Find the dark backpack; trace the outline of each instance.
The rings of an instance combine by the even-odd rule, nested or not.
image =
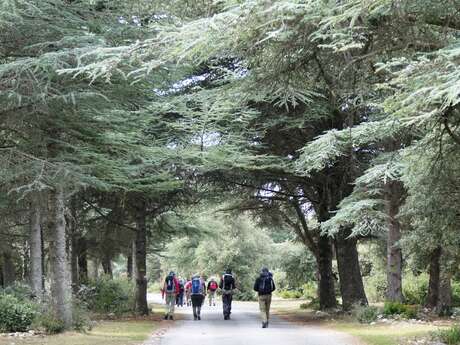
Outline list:
[[[265,295],[271,294],[273,290],[273,283],[272,278],[268,275],[264,276],[261,276],[259,280],[258,291],[260,294]]]
[[[174,276],[170,275],[166,277],[165,281],[166,285],[166,289],[165,289],[167,293],[174,293],[176,290],[176,288],[174,280]]]
[[[231,290],[233,285],[234,279],[232,275],[230,274],[224,274],[223,279],[223,285],[222,283],[223,290]]]

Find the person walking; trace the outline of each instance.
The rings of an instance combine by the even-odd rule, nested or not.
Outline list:
[[[191,306],[191,280],[187,280],[187,282],[185,284],[185,288],[186,304],[187,306]]]
[[[185,289],[184,285],[185,283],[184,281],[180,276],[178,280],[179,282],[179,292],[177,295],[176,299],[176,303],[177,307],[183,307],[184,303],[184,297]]]
[[[219,287],[222,291],[223,313],[225,320],[229,320],[231,312],[233,295],[233,291],[236,287],[235,280],[232,274],[231,269],[227,269],[225,273],[221,278],[219,285]]]
[[[172,270],[165,279],[163,286],[161,290],[162,294],[162,298],[165,299],[165,314],[164,319],[166,320],[171,319],[169,320],[174,320],[174,312],[176,300],[176,296],[178,295],[180,290],[179,285],[178,279],[176,278],[175,274]]]
[[[218,285],[215,279],[214,278],[210,278],[212,279],[208,282],[207,288],[207,292],[209,297],[209,306],[215,306],[216,304],[215,300],[216,294],[217,288],[218,290]]]
[[[206,293],[206,285],[204,280],[198,273],[192,277],[191,284],[191,299],[193,311],[194,320],[201,320],[201,308],[205,299]]]
[[[276,289],[274,281],[272,275],[267,268],[262,268],[261,272],[259,277],[255,280],[254,289],[258,294],[259,306],[262,322],[262,328],[267,328],[269,323],[269,316],[272,296],[272,292]]]

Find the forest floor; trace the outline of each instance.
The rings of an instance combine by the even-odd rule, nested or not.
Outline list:
[[[359,339],[366,345],[396,345],[407,344],[417,339],[429,337],[431,333],[439,329],[445,328],[453,324],[452,320],[441,319],[430,322],[407,321],[403,320],[397,321],[380,322],[373,324],[363,324],[353,320],[350,316],[326,313],[305,309],[300,309],[300,304],[306,302],[299,300],[284,300],[274,299],[272,309],[275,314],[281,318],[298,324],[309,325],[316,325],[325,328],[347,333]]]

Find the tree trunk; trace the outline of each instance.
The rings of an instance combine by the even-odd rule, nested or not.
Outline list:
[[[14,262],[11,253],[12,252],[6,251],[3,254],[3,263],[2,270],[3,282],[4,286],[6,286],[13,285],[16,279],[16,275]]]
[[[452,270],[449,253],[445,250],[443,250],[441,256],[439,288],[437,305],[436,306],[436,312],[441,316],[447,316],[451,315],[452,307],[452,287],[451,289]]]
[[[127,256],[127,275],[128,279],[132,279],[133,275],[133,257],[131,249],[129,253]]]
[[[440,260],[442,252],[441,246],[436,248],[436,249],[432,251],[430,255],[429,276],[429,282],[427,298],[425,306],[428,308],[432,309],[436,307],[438,302],[439,295],[440,273]]]
[[[141,315],[149,315],[149,310],[147,300],[147,290],[146,267],[146,248],[147,242],[146,215],[145,207],[143,204],[143,208],[137,210],[136,219],[136,228],[137,226],[135,245],[136,250],[135,254],[136,270],[136,312]]]
[[[30,261],[30,248],[29,244],[27,240],[25,240],[21,248],[22,253],[21,258],[22,269],[21,270],[21,279],[24,281],[30,281],[29,274],[30,269],[29,265]]]
[[[53,305],[55,309],[55,313],[58,319],[62,321],[68,329],[72,324],[72,307],[71,278],[70,267],[68,263],[66,249],[66,229],[64,197],[64,192],[61,186],[50,194],[51,198],[51,202],[52,216],[50,220],[51,224],[50,229],[51,238],[50,243],[50,255],[52,279],[51,280],[51,292]]]
[[[387,283],[388,287],[386,299],[393,302],[403,302],[402,283],[402,252],[399,243],[401,236],[400,224],[397,218],[402,195],[402,184],[398,181],[390,181],[385,186],[386,211],[389,219],[388,224],[387,253]]]
[[[92,278],[96,280],[99,278],[99,258],[97,257],[95,257],[92,263],[93,263],[92,268],[93,268],[92,273]]]
[[[78,268],[79,278],[80,284],[86,284],[88,281],[88,270],[87,249],[87,243],[85,238],[81,237],[79,240],[79,246],[78,244],[79,249],[78,258]]]
[[[42,221],[41,224],[41,248],[42,258],[41,262],[42,272],[42,291],[45,292],[45,283],[46,277],[48,272],[46,264],[46,258],[44,234],[44,228],[46,227],[46,223]],[[48,216],[43,215],[45,216],[44,218]]]
[[[75,233],[75,229],[73,229],[71,235],[71,247],[70,249],[71,253],[70,257],[71,275],[71,280],[72,288],[74,292],[77,292],[80,284],[79,278],[78,265],[78,251],[79,253],[77,234]]]
[[[318,241],[318,252],[317,256],[318,274],[319,283],[318,284],[318,292],[320,307],[321,310],[335,308],[337,307],[337,303],[335,295],[334,281],[334,277],[332,267],[332,259],[333,255],[332,251],[332,247],[330,239],[324,236],[321,236]]]
[[[29,241],[30,249],[30,271],[29,275],[31,288],[34,295],[40,300],[43,298],[43,262],[42,239],[41,210],[39,202],[34,198],[31,204],[30,225]]]
[[[104,254],[103,258],[101,263],[102,263],[103,270],[105,275],[108,275],[112,280],[113,276],[112,265],[111,258],[108,254]]]
[[[338,234],[335,240],[335,244],[339,276],[340,288],[342,299],[342,306],[344,310],[350,310],[354,304],[367,305],[368,303],[363,284],[359,263],[359,257],[357,247],[357,238],[347,238],[351,233],[351,229],[341,229]]]
[[[135,282],[137,275],[136,255],[136,243],[135,239],[132,243],[131,247],[132,249],[132,273],[133,281]]]
[[[70,231],[70,249],[69,247],[70,254],[71,280],[72,288],[75,294],[78,291],[80,283],[79,278],[78,265],[79,243],[78,223],[77,221],[78,217],[77,210],[77,201],[76,197],[73,197],[70,202],[70,208],[71,216],[68,223],[68,227]]]

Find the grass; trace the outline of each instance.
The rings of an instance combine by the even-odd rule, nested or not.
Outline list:
[[[290,321],[305,325],[317,325],[343,332],[354,336],[367,345],[397,345],[404,343],[404,339],[410,339],[416,337],[428,336],[434,331],[441,329],[445,329],[449,322],[447,322],[440,327],[432,324],[412,324],[406,323],[384,324],[379,323],[374,325],[362,324],[353,320],[348,316],[334,314],[330,315],[306,309],[300,309],[300,304],[306,302],[301,300],[294,301],[278,300],[274,300],[272,310],[280,317]]]
[[[104,321],[97,324],[92,331],[86,333],[69,332],[57,335],[49,336],[38,336],[23,338],[0,337],[0,345],[90,345],[132,345],[141,343],[146,340],[158,324],[149,320],[132,320],[128,321]]]
[[[339,331],[350,334],[358,338],[368,345],[396,345],[401,344],[404,339],[417,337],[420,336],[426,336],[430,334],[430,332],[437,330],[439,327],[427,324],[396,325],[379,324],[377,325],[367,325],[351,322],[338,322],[327,325],[332,328]]]

